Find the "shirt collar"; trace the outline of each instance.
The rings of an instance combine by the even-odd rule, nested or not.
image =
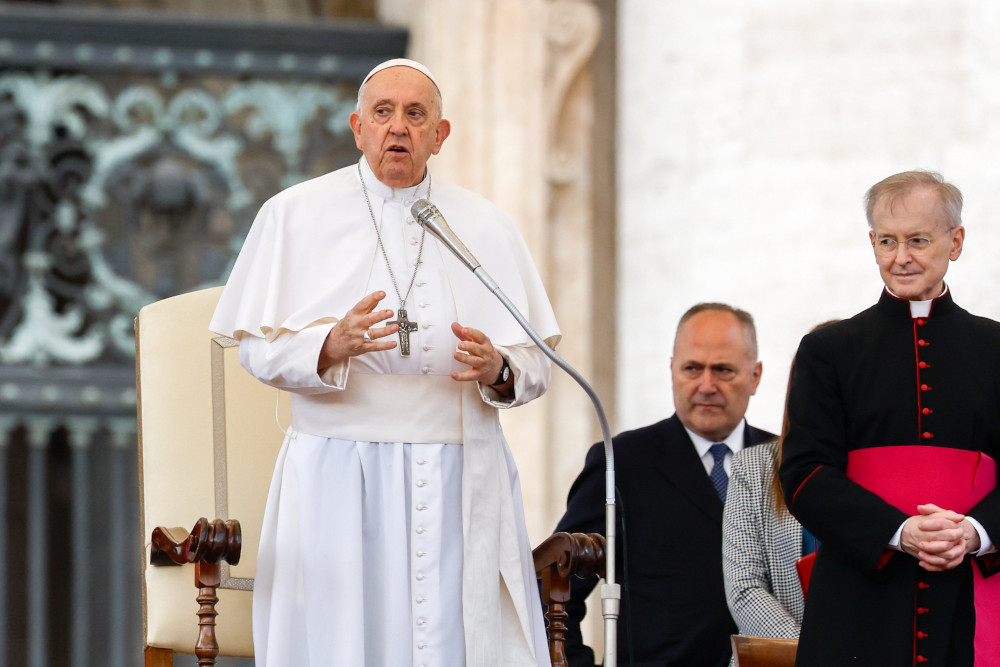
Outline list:
[[[394,188],[382,182],[376,177],[363,153],[359,161],[360,166],[365,185],[371,194],[379,197],[387,201],[396,201],[406,204],[428,196],[430,181],[429,170],[425,170],[424,178],[417,185],[405,188]]]
[[[746,422],[744,417],[737,425],[734,429],[722,442],[728,445],[730,451],[734,454],[742,450],[744,443],[744,434]],[[685,430],[691,439],[698,453],[699,457],[704,457],[708,452],[711,446],[720,441],[710,441],[695,433],[685,426]]]
[[[912,318],[929,318],[932,314],[941,315],[951,310],[953,303],[949,288],[946,284],[941,294],[933,299],[922,301],[910,301],[897,296],[886,287],[883,288],[882,296],[879,301],[879,308],[897,316],[905,314]]]

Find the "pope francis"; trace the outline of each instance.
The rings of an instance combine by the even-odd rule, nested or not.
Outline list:
[[[350,122],[361,157],[358,163],[289,188],[264,203],[245,241],[209,328],[239,340],[241,364],[263,382],[292,393],[292,422],[277,460],[264,517],[254,594],[254,639],[257,664],[270,667],[320,665],[546,666],[549,662],[516,468],[498,422],[498,410],[527,402],[544,393],[550,378],[550,363],[505,310],[464,266],[425,234],[409,213],[413,201],[428,198],[545,340],[555,345],[560,336],[554,313],[517,226],[500,209],[476,194],[432,176],[426,165],[450,134],[437,81],[422,64],[400,58],[378,65],[363,81]]]

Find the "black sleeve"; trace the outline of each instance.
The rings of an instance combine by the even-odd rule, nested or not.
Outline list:
[[[821,541],[824,547],[837,551],[860,571],[875,576],[879,570],[881,557],[896,529],[909,517],[873,493],[853,482],[846,475],[848,452],[858,444],[850,442],[842,387],[837,372],[837,348],[808,334],[801,342],[795,361],[795,375],[788,397],[788,431],[783,442],[779,475],[788,507],[792,514]]]

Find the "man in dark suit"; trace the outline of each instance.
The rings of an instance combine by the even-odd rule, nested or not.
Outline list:
[[[689,665],[726,667],[731,657],[730,635],[737,631],[729,612],[724,591],[721,560],[721,524],[730,463],[733,453],[776,437],[746,424],[743,414],[760,381],[762,367],[757,358],[756,331],[750,314],[725,304],[705,303],[689,308],[678,324],[671,364],[675,415],[661,422],[621,434],[613,439],[619,524],[616,554],[616,580],[623,585],[618,632],[618,664],[643,666]],[[605,466],[602,442],[589,449],[584,468],[569,492],[567,510],[555,531],[605,533]],[[574,579],[568,611],[567,653],[572,667],[593,666],[595,653],[581,642],[580,623],[586,612],[585,600],[598,581]]]

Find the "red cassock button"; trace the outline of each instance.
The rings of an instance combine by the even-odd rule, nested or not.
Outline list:
[[[922,639],[922,638],[926,638],[928,636],[927,633],[920,631],[918,632],[917,633],[917,638]]]
[[[922,361],[920,361],[918,365],[921,369],[929,368],[930,366],[931,365],[926,362]]]
[[[918,582],[918,588],[921,589],[928,588],[931,586],[930,585],[924,582]]]
[[[917,609],[917,613],[920,614],[922,614],[928,612],[929,610],[928,608],[918,607]]]
[[[930,391],[931,389],[931,387],[930,386],[926,384],[922,384],[920,388],[921,388],[922,391]]]
[[[916,658],[916,661],[919,662],[927,662],[928,660],[927,658],[918,655]]]
[[[926,407],[921,410],[922,414],[927,415],[931,414],[933,412],[930,408],[926,408]]]
[[[921,318],[918,318],[917,320],[917,324],[920,326],[922,326],[925,324],[925,320]]]
[[[917,342],[919,346],[928,346],[929,344],[928,342],[922,339],[919,339]]]
[[[925,439],[929,439],[933,438],[933,434],[929,432],[924,432],[921,436]]]

